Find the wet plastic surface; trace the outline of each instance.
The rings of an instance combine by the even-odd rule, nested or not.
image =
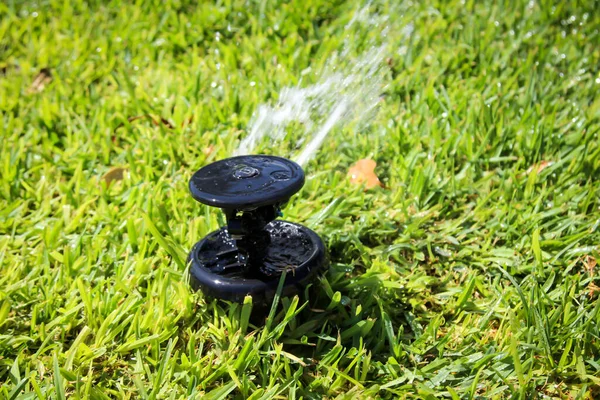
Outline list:
[[[298,164],[280,157],[259,155],[234,157],[216,162],[197,171],[190,180],[190,190],[194,198],[202,203],[222,208],[227,219],[227,226],[213,232],[196,244],[189,255],[191,282],[192,286],[210,296],[241,303],[246,295],[252,294],[254,303],[268,302],[273,298],[282,273],[286,271],[283,294],[287,296],[298,292],[328,266],[325,248],[317,234],[308,228],[290,222],[274,220],[281,215],[281,209],[287,202],[304,184],[304,173]]]
[[[194,246],[190,255],[191,266],[190,270],[192,286],[210,296],[241,303],[246,295],[251,294],[255,303],[260,302],[268,302],[273,298],[283,270],[287,270],[284,286],[284,295],[291,295],[298,292],[327,267],[325,247],[316,233],[309,229],[300,225],[278,220],[270,223],[265,230],[269,233],[271,242],[266,251],[260,268],[256,269],[247,268],[247,256],[244,250],[240,250],[225,228],[215,231]]]
[[[208,165],[194,173],[190,181],[189,187],[194,199],[202,203],[220,208],[240,210],[285,202],[294,194],[300,190],[304,184],[304,173],[301,167],[292,161],[280,157],[260,155],[262,156],[241,156],[224,159]]]
[[[199,261],[212,272],[224,275],[251,278],[267,278],[280,275],[285,268],[294,268],[306,261],[314,250],[315,245],[311,241],[309,234],[301,226],[282,221],[277,221],[269,224],[265,230],[269,235],[269,243],[261,260],[263,264],[256,270],[243,269],[249,257],[243,249],[237,248],[235,240],[231,239],[225,227],[207,237],[202,246],[198,250],[197,256]]]

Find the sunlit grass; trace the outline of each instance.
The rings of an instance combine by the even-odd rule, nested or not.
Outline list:
[[[308,0],[276,3],[228,1],[198,6],[177,1],[86,3],[76,1],[2,2],[0,15],[0,398],[306,398],[597,398],[600,381],[600,269],[594,265],[600,250],[600,18],[598,2],[374,2],[369,11],[389,18],[387,35],[367,22],[347,27],[361,4]],[[333,263],[330,272],[301,298],[281,299],[265,322],[250,318],[252,304],[226,305],[189,292],[184,262],[191,245],[224,222],[220,214],[193,201],[186,187],[191,173],[209,162],[233,154],[258,104],[274,100],[282,87],[314,82],[337,50],[346,49],[356,58],[376,42],[389,51],[387,77],[379,112],[369,127],[358,135],[351,125],[333,131],[313,161],[306,166],[307,184],[284,211],[286,219],[308,225],[325,239]],[[350,184],[345,172],[354,161],[372,157],[384,187],[366,191]],[[261,143],[260,152],[285,155],[297,152],[292,138],[283,144]]]

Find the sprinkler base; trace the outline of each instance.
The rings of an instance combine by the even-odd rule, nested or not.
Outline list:
[[[195,245],[189,255],[190,269],[190,283],[195,290],[200,289],[207,296],[235,302],[242,303],[246,295],[252,295],[254,304],[270,303],[275,295],[282,273],[287,271],[281,296],[291,296],[300,292],[319,274],[325,270],[328,265],[325,247],[318,235],[307,227],[286,221],[275,220],[268,223],[262,231],[265,236],[264,252],[257,261],[255,253],[250,258],[244,246],[238,246],[237,241],[229,234],[227,226],[209,234]]]

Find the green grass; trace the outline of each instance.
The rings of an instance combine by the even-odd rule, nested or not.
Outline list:
[[[180,1],[122,2],[7,1],[0,8],[0,398],[154,398],[419,398],[423,399],[532,398],[590,399],[600,395],[600,282],[600,267],[592,267],[600,255],[600,3],[592,1],[477,1],[375,2],[370,9],[390,17],[387,38],[366,23],[344,29],[361,4],[315,0],[280,2],[228,0],[196,6]],[[193,202],[186,181],[197,167],[233,154],[257,105],[274,100],[284,86],[314,82],[335,51],[346,47],[355,58],[373,43],[384,43],[389,54],[385,87],[379,112],[367,131],[356,135],[351,126],[335,130],[307,169],[307,184],[285,210],[286,218],[310,226],[325,239],[332,261],[331,269],[306,298],[281,299],[264,325],[248,320],[252,304],[230,305],[207,300],[187,288],[185,257],[192,244],[224,222],[218,212]],[[349,183],[345,173],[354,160],[375,158],[384,188],[366,191]],[[124,168],[123,178],[108,185],[101,178],[113,168]],[[290,156],[291,152],[263,142],[259,151]],[[41,85],[40,69],[48,68],[52,76]],[[408,39],[402,28],[410,23],[415,27]]]

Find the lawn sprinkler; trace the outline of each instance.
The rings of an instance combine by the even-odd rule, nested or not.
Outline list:
[[[294,162],[281,157],[261,155],[249,155],[229,158],[212,163],[195,172],[189,182],[189,188],[194,199],[204,204],[222,209],[226,217],[227,225],[211,233],[195,244],[189,255],[191,285],[210,297],[242,303],[246,295],[252,295],[254,303],[269,303],[275,295],[282,273],[286,271],[282,295],[290,296],[299,292],[329,265],[323,242],[316,233],[304,226],[275,218],[282,216],[281,210],[292,196],[302,188],[305,178],[302,168]]]

